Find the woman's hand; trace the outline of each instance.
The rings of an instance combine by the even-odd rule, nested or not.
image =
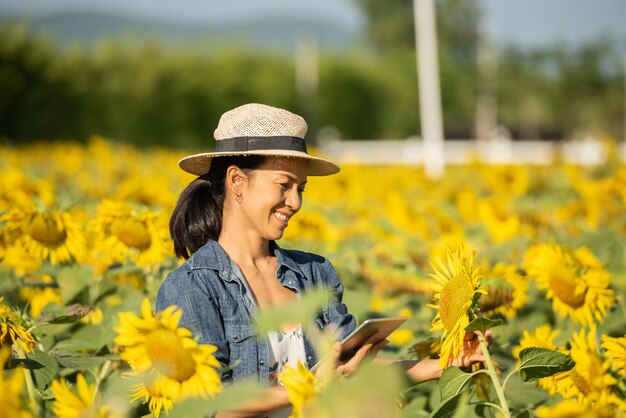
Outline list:
[[[449,366],[464,367],[470,366],[474,363],[486,360],[481,347],[479,337],[483,334],[479,331],[474,331],[472,332],[466,332],[464,339],[463,346],[459,355],[447,365]],[[492,340],[491,330],[487,330],[484,336],[488,348],[491,344]]]
[[[329,374],[333,376],[342,375],[347,377],[356,371],[362,362],[366,360],[371,362],[380,350],[390,342],[386,339],[378,340],[375,335],[367,340],[348,361],[340,361],[341,349],[341,343],[338,342],[334,344],[329,354],[315,373],[318,376],[328,376]],[[328,370],[332,367],[334,370]]]

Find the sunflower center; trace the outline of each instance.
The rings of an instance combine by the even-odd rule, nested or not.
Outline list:
[[[459,277],[454,277],[445,284],[441,291],[440,302],[439,307],[440,317],[447,332],[452,332],[459,319],[464,315],[466,315],[467,303],[471,301],[474,292],[470,282],[466,279]]]
[[[146,343],[148,356],[155,366],[157,370],[169,378],[181,382],[187,380],[195,373],[196,363],[189,351],[182,344],[180,337],[173,332],[168,330],[158,330],[150,333]]]
[[[507,287],[493,286],[488,289],[487,294],[482,294],[479,300],[479,304],[481,311],[485,312],[489,312],[494,310],[502,306],[509,306],[513,301],[514,297],[513,293],[513,289]]]
[[[577,308],[584,305],[586,292],[576,293],[575,281],[572,275],[565,272],[562,272],[566,274],[557,274],[559,273],[552,275],[550,282],[550,286],[556,297],[568,305],[574,308]]]
[[[570,371],[570,377],[574,385],[579,391],[581,393],[586,396],[590,393],[592,389],[589,383],[584,377],[577,373],[575,368]]]
[[[42,215],[35,215],[26,220],[23,229],[25,233],[35,240],[43,244],[50,246],[58,245],[65,241],[67,235],[65,229],[60,227],[59,223],[57,223],[53,217]]]
[[[120,241],[128,247],[132,247],[141,250],[147,249],[151,243],[151,239],[150,234],[145,224],[137,219],[129,218],[115,220],[112,225],[112,232]]]

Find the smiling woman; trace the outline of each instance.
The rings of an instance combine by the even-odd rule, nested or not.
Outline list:
[[[221,412],[219,416],[287,417],[292,403],[297,409],[298,401],[282,385],[282,376],[289,376],[289,370],[307,371],[309,380],[315,380],[308,370],[317,363],[315,348],[322,330],[332,327],[338,339],[343,339],[355,329],[356,321],[342,301],[343,287],[331,263],[319,255],[280,248],[276,243],[302,206],[302,197],[308,176],[322,176],[337,173],[340,169],[329,161],[308,154],[304,138],[308,126],[301,117],[285,110],[258,104],[247,104],[223,114],[215,132],[216,152],[191,155],[180,160],[180,168],[199,177],[183,190],[170,221],[170,228],[176,254],[187,260],[165,278],[157,297],[157,311],[166,312],[173,304],[181,310],[180,326],[190,330],[199,343],[215,346],[214,356],[221,366],[221,380],[238,382],[248,377],[269,388],[263,400],[245,404],[237,411]],[[327,288],[331,296],[310,321],[319,333],[305,334],[303,330],[307,324],[287,320],[280,329],[258,336],[254,326],[257,313],[267,308],[283,307],[318,288]],[[335,374],[347,376],[354,372],[368,354],[373,357],[388,341],[369,339],[350,359],[338,361],[340,346],[334,345],[335,357],[316,370],[329,370]],[[417,382],[439,377],[442,371],[437,360],[400,361],[410,378]],[[478,361],[483,358],[477,351],[474,358]]]

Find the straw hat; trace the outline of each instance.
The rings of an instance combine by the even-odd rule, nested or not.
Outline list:
[[[339,167],[331,162],[308,154],[304,137],[308,128],[303,118],[286,110],[262,104],[252,103],[238,107],[223,114],[214,133],[216,144],[215,152],[196,154],[182,158],[179,162],[179,166],[185,171],[199,176],[207,173],[213,158],[223,156],[250,155],[280,156],[302,158],[309,161],[309,167],[308,176],[323,176],[338,173]]]

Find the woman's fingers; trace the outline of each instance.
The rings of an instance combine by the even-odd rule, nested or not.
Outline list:
[[[355,371],[366,356],[374,357],[381,349],[389,343],[387,339],[379,340],[377,339],[376,335],[373,335],[365,342],[347,362],[337,368],[338,371],[346,377]]]

